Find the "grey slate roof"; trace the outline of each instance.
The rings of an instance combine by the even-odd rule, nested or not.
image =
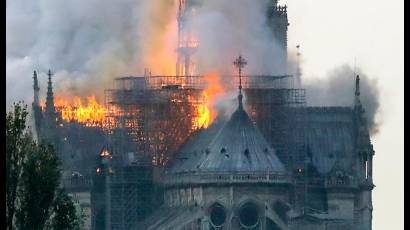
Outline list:
[[[196,134],[181,150],[169,171],[174,173],[181,172],[266,172],[285,172],[285,168],[275,153],[258,129],[254,126],[247,113],[240,107],[232,114],[230,120],[224,124],[222,128],[218,130],[218,123],[208,129]]]
[[[302,164],[306,157],[296,158],[299,155],[303,156],[309,147],[312,157],[312,163],[321,174],[329,173],[336,164],[338,164],[347,171],[350,171],[354,164],[354,159],[357,154],[355,151],[355,127],[352,108],[348,107],[308,107],[304,108],[293,108],[285,112],[297,117],[290,126],[286,128],[287,140],[284,153],[278,154],[279,158],[293,156],[295,161]]]

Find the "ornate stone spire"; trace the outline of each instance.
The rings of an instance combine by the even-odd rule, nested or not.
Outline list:
[[[358,74],[356,77],[355,95],[355,107],[357,106],[361,106],[360,97],[360,78]]]
[[[361,120],[364,120],[363,113],[364,113],[364,109],[361,103],[360,98],[360,79],[359,75],[356,76],[355,93],[354,106],[354,110],[355,110],[357,115],[359,116]]]
[[[34,85],[33,83],[34,96],[33,105],[38,106],[39,106],[39,91],[40,89],[38,85],[37,73],[38,72],[34,71],[33,75],[33,79]]]
[[[240,54],[239,57],[235,60],[233,64],[238,68],[239,78],[239,87],[238,85],[239,92],[238,99],[239,107],[237,108],[242,109],[243,109],[243,105],[242,98],[243,100],[242,89],[242,84],[241,77],[242,69],[247,63],[247,62]]]
[[[47,89],[46,106],[46,111],[49,116],[54,116],[55,114],[54,99],[53,94],[53,90],[51,78],[52,74],[50,69],[48,72],[48,85]]]

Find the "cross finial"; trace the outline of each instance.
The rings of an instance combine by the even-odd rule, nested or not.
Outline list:
[[[247,62],[240,54],[239,57],[232,63],[238,68],[239,76],[239,93],[238,97],[239,103],[239,107],[242,108],[242,88],[241,75],[242,69],[247,63]]]
[[[241,78],[241,73],[242,69],[247,63],[245,59],[240,55],[234,62],[234,65],[238,68],[239,76],[239,89],[241,92],[242,87]]]

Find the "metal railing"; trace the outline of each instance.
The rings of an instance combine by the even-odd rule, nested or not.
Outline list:
[[[224,183],[230,184],[237,183],[269,183],[273,184],[278,183],[291,183],[291,179],[290,175],[282,173],[266,172],[238,172],[234,173],[220,172],[193,172],[187,173],[166,174],[164,179],[164,185],[196,184]]]

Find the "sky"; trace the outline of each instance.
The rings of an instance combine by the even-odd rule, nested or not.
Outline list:
[[[304,78],[324,78],[333,69],[343,64],[358,67],[371,78],[377,80],[380,93],[380,107],[376,118],[380,123],[379,132],[371,138],[375,150],[373,179],[376,186],[373,193],[373,230],[394,229],[404,229],[404,12],[404,1],[400,0],[383,1],[376,0],[283,0],[279,4],[288,6],[289,28],[288,39],[289,52],[295,52],[294,47],[299,43],[302,56],[301,66]]]

